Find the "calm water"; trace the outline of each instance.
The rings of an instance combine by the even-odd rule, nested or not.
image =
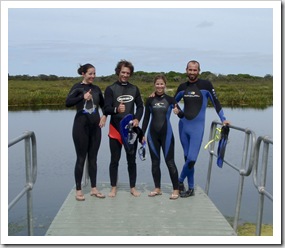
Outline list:
[[[37,141],[38,163],[38,171],[37,180],[33,190],[34,214],[34,235],[44,235],[53,219],[70,191],[74,185],[74,177],[73,173],[75,160],[75,152],[71,134],[72,126],[75,113],[74,110],[43,110],[39,111],[9,111],[8,116],[9,125],[8,136],[9,140],[17,137],[27,130],[35,131]],[[239,180],[238,173],[226,165],[221,169],[214,165],[213,169],[209,195],[215,204],[225,216],[234,216],[237,190]],[[253,130],[257,136],[266,135],[273,137],[273,108],[268,108],[264,110],[246,109],[236,109],[224,108],[226,116],[231,121],[233,125]],[[22,142],[9,149],[8,194],[9,202],[21,191],[25,183],[24,146]],[[213,108],[208,108],[203,144],[196,164],[195,181],[200,187],[205,188],[206,183],[208,160],[208,152],[203,149],[204,145],[208,142],[210,125],[212,120],[218,120],[217,116]],[[255,222],[257,210],[257,193],[251,176],[246,177],[240,217],[242,221]],[[26,222],[26,200],[24,196],[9,212],[9,235],[27,235]],[[107,135],[108,126],[102,129],[103,136],[98,159],[98,182],[109,182],[109,175],[108,168],[110,155]],[[231,130],[226,157],[239,166],[241,163],[241,157],[244,135]],[[145,161],[137,160],[138,173],[137,182],[144,182],[153,184],[150,166],[150,158]],[[177,127],[178,119],[172,116],[172,123],[176,139],[176,163],[180,172],[184,160]],[[265,199],[265,204],[263,222],[268,223],[273,223],[273,209],[271,200]],[[128,177],[124,153],[122,154],[119,170],[119,180],[127,183]],[[267,190],[272,193],[272,176],[273,172],[272,165],[272,150],[270,150],[269,166],[267,174]],[[169,175],[163,160],[161,167],[162,171],[162,183],[170,183]]]

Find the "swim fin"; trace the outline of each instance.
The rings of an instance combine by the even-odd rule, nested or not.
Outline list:
[[[225,152],[228,139],[228,137],[230,129],[228,125],[223,125],[221,129],[221,139],[220,139],[217,152],[218,156],[217,161],[217,165],[221,168],[222,168],[224,159]]]

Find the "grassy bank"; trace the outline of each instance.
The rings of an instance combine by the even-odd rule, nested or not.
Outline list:
[[[256,225],[255,225],[251,223],[245,223],[242,225],[238,226],[238,228],[237,232],[238,236],[255,236],[256,229]],[[263,224],[261,230],[261,236],[273,236],[273,225],[265,224]]]
[[[9,80],[8,87],[8,103],[9,107],[20,107],[29,108],[37,106],[56,106],[59,108],[64,108],[65,100],[70,89],[76,81],[67,80],[57,81],[45,81],[39,80],[31,81]],[[219,99],[223,107],[242,107],[261,108],[265,108],[273,105],[273,85],[272,80],[255,80],[257,81],[243,82],[223,82],[213,83],[214,86]],[[130,81],[139,87],[144,101],[154,89],[152,82],[147,83],[139,81]],[[169,95],[174,95],[178,85],[181,84],[178,82],[167,82],[167,91]],[[104,93],[105,88],[113,82],[98,82],[94,81],[101,89]]]

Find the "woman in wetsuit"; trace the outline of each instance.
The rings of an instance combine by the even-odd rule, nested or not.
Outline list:
[[[94,78],[95,80],[96,71],[94,66],[90,64],[86,64],[79,67],[78,74],[82,76],[83,80],[72,87],[66,99],[66,106],[69,107],[76,106],[77,113],[75,115],[72,134],[76,152],[77,158],[74,171],[76,187],[76,200],[81,201],[86,200],[81,189],[81,184],[86,156],[88,156],[88,170],[91,183],[91,190],[90,195],[100,198],[105,198],[105,196],[97,190],[96,186],[97,170],[97,156],[101,141],[101,128],[105,126],[106,118],[104,114],[100,119],[99,110],[98,112],[100,106],[102,110],[104,106],[104,99],[101,91],[99,87],[93,84]]]
[[[199,62],[193,60],[188,62],[186,69],[186,71],[189,81],[180,84],[175,95],[175,98],[178,103],[182,98],[184,101],[184,118],[180,119],[179,124],[179,131],[180,139],[184,152],[185,163],[181,172],[179,179],[179,189],[181,197],[188,197],[194,195],[194,168],[199,152],[203,138],[205,121],[205,115],[208,102],[208,99],[210,99],[221,121],[224,125],[230,123],[226,119],[223,111],[214,89],[210,81],[199,79],[200,66]],[[187,176],[189,189],[186,192],[183,183]]]
[[[166,79],[163,75],[159,75],[154,78],[155,93],[154,97],[149,97],[146,102],[145,108],[145,112],[142,127],[144,134],[149,124],[149,128],[147,138],[152,164],[152,172],[155,188],[148,196],[154,196],[161,195],[161,181],[160,158],[160,150],[162,149],[165,161],[168,168],[173,188],[173,192],[170,199],[177,199],[179,196],[178,171],[174,159],[174,138],[170,121],[170,117],[172,109],[174,113],[178,114],[179,118],[183,117],[183,113],[177,106],[175,99],[165,94]]]

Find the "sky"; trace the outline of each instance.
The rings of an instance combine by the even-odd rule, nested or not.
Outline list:
[[[188,61],[194,59],[199,61],[201,65],[201,72],[208,71],[217,74],[247,74],[258,76],[273,75],[273,9],[270,3],[261,9],[261,0],[249,5],[241,1],[239,5],[227,4],[204,4],[193,5],[188,2],[161,2],[157,5],[147,4],[136,4],[131,5],[116,1],[111,5],[118,6],[110,8],[110,4],[100,5],[94,2],[81,2],[71,9],[69,2],[63,2],[59,9],[58,4],[33,6],[22,5],[8,9],[8,75],[25,75],[36,76],[40,74],[63,76],[78,76],[77,71],[80,64],[91,63],[96,67],[97,76],[105,76],[114,74],[114,69],[118,61],[125,59],[132,62],[136,71],[155,72],[167,72],[171,71],[184,72]]]

